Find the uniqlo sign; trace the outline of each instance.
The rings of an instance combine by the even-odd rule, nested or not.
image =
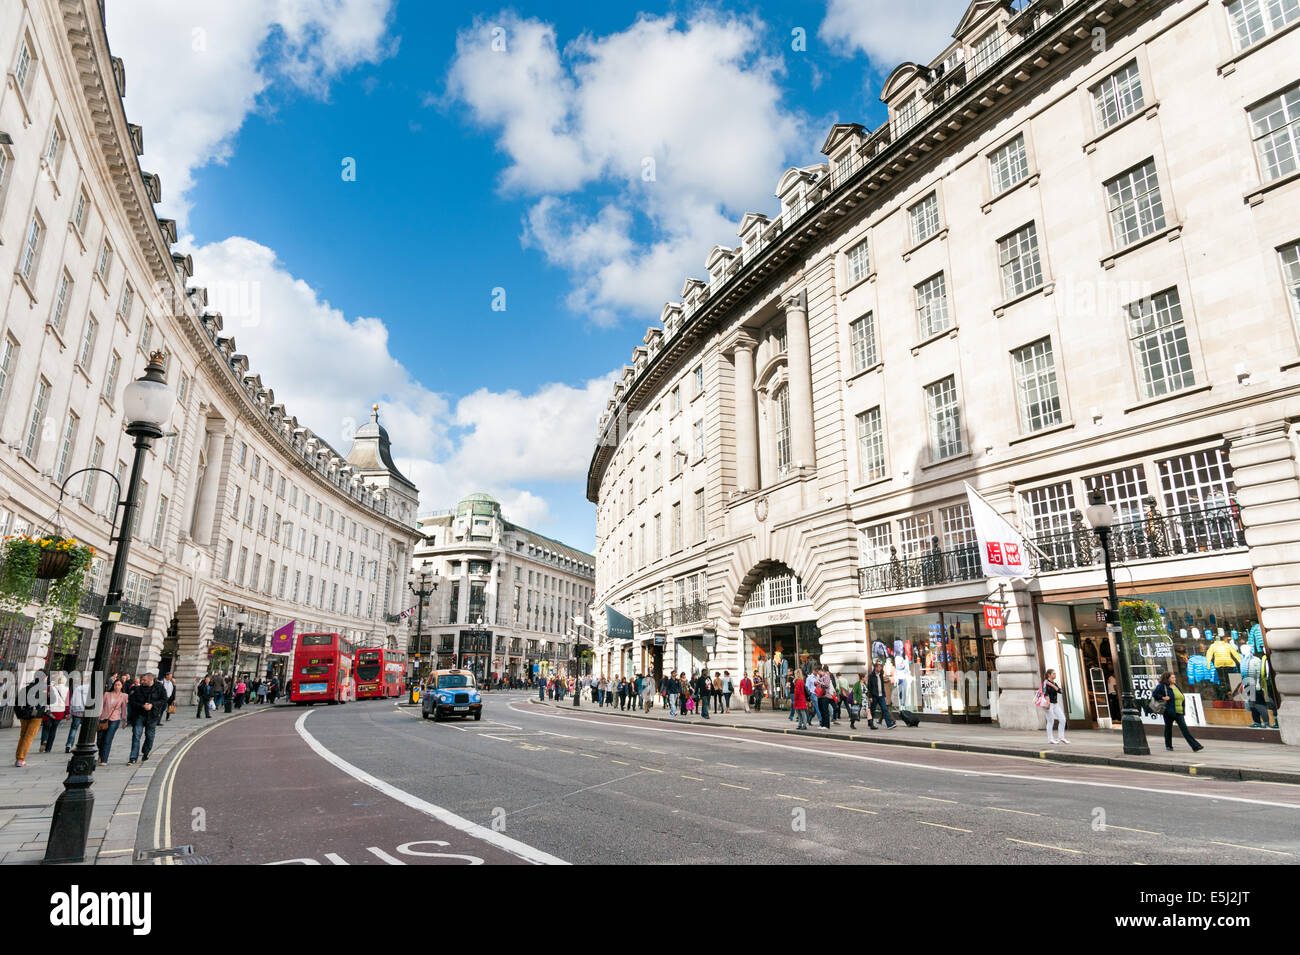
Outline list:
[[[985,626],[991,630],[997,630],[1004,629],[1004,623],[1001,607],[990,605],[983,605],[983,610]]]

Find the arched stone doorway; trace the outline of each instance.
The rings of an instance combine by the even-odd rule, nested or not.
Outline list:
[[[742,673],[760,674],[768,688],[768,695],[774,707],[786,707],[786,678],[797,668],[806,672],[822,662],[823,648],[817,610],[800,577],[790,566],[778,560],[760,560],[742,580],[730,609],[736,621]]]

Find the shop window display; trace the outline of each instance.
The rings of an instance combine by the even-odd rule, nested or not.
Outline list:
[[[870,620],[868,624],[868,636],[871,662],[881,662],[892,683],[892,704],[898,708],[969,720],[996,719],[996,695],[993,638],[982,627],[976,614],[946,612]]]
[[[1250,585],[1243,585],[1141,594],[1139,599],[1155,605],[1169,639],[1158,648],[1143,647],[1141,637],[1129,649],[1133,663],[1149,658],[1169,667],[1182,693],[1196,697],[1206,725],[1277,729],[1276,693],[1265,633],[1259,622]]]
[[[786,678],[793,669],[800,668],[806,673],[821,662],[821,645],[819,628],[812,621],[790,625],[749,628],[744,630],[746,649],[745,661],[749,672],[762,675],[775,707],[784,700]]]

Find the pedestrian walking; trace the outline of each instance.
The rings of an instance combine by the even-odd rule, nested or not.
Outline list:
[[[695,690],[699,701],[698,706],[703,719],[709,719],[709,705],[713,690],[712,682],[706,670],[700,672],[696,679]]]
[[[240,677],[235,684],[234,689],[234,708],[237,710],[242,708],[247,696],[247,683]]]
[[[713,710],[715,714],[723,712],[723,700],[722,677],[721,672],[715,672],[711,682],[713,696],[712,701]]]
[[[32,679],[21,691],[15,707],[15,716],[20,722],[20,732],[15,754],[15,768],[22,768],[27,765],[26,760],[31,745],[41,731],[43,719],[48,712],[48,677],[44,670],[37,670]]]
[[[65,753],[70,753],[75,742],[81,724],[86,715],[85,710],[88,699],[89,687],[86,682],[79,680],[73,688],[69,697],[69,716],[68,720],[69,728],[65,743]]]
[[[168,695],[165,720],[169,721],[171,716],[175,713],[176,709],[175,700],[175,685],[172,678],[172,674],[169,672],[163,678],[161,683]]]
[[[128,765],[134,765],[139,758],[146,762],[152,749],[157,725],[161,719],[166,705],[166,690],[156,681],[153,673],[144,673],[139,684],[133,686],[128,695],[128,719],[132,727],[132,744]]]
[[[753,696],[754,712],[761,712],[761,707],[766,688],[764,679],[761,674],[755,672],[753,682]]]
[[[817,675],[816,684],[817,701],[821,728],[826,729],[831,728],[831,721],[834,692],[834,685],[830,675],[829,667],[819,666]]]
[[[886,697],[886,690],[887,684],[881,663],[877,662],[867,679],[867,693],[868,705],[867,714],[869,727],[873,730],[877,728],[873,718],[875,709],[879,706],[883,720],[889,729],[895,728],[896,724],[890,714]]]
[[[723,700],[723,713],[730,713],[731,698],[734,691],[733,681],[729,671],[723,671],[723,686],[722,690]]]
[[[749,671],[744,671],[739,687],[743,706],[743,712],[750,713],[750,701],[754,691],[754,685],[749,675]]]
[[[795,669],[791,684],[792,713],[797,717],[797,730],[806,730],[808,725],[808,700],[804,677],[800,669]]]
[[[196,688],[196,694],[198,707],[195,718],[211,718],[214,706],[211,702],[214,696],[213,684],[210,677],[204,676]]]
[[[1044,681],[1040,688],[1039,693],[1047,701],[1046,712],[1046,730],[1049,744],[1068,743],[1064,735],[1067,719],[1060,699],[1061,693],[1061,687],[1057,682],[1056,670],[1047,670]],[[1059,733],[1053,733],[1056,722],[1060,723]]]
[[[861,719],[863,702],[866,697],[866,681],[868,675],[866,671],[860,671],[857,680],[850,688],[850,697],[849,712],[851,729],[856,728],[856,722]]]
[[[1172,730],[1176,721],[1184,738],[1194,753],[1205,748],[1190,733],[1184,718],[1185,702],[1184,695],[1174,682],[1174,675],[1170,672],[1164,672],[1152,694],[1153,709],[1158,706],[1164,720],[1165,749],[1172,751]]]
[[[121,680],[114,680],[108,693],[105,694],[100,711],[97,728],[97,744],[99,752],[99,765],[107,765],[111,750],[113,740],[119,728],[125,725],[129,701],[127,695],[122,690]]]
[[[50,687],[49,710],[42,719],[40,748],[40,752],[51,752],[61,721],[67,716],[69,698],[66,677],[59,675]]]

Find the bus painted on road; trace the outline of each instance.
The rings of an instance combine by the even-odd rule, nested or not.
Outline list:
[[[353,672],[354,650],[351,644],[337,633],[304,633],[299,636],[294,654],[290,699],[293,703],[302,705],[323,702],[332,704],[345,703],[355,699]]]
[[[378,699],[403,696],[406,691],[405,677],[407,662],[406,653],[382,648],[366,648],[357,650],[355,671],[356,699]]]

